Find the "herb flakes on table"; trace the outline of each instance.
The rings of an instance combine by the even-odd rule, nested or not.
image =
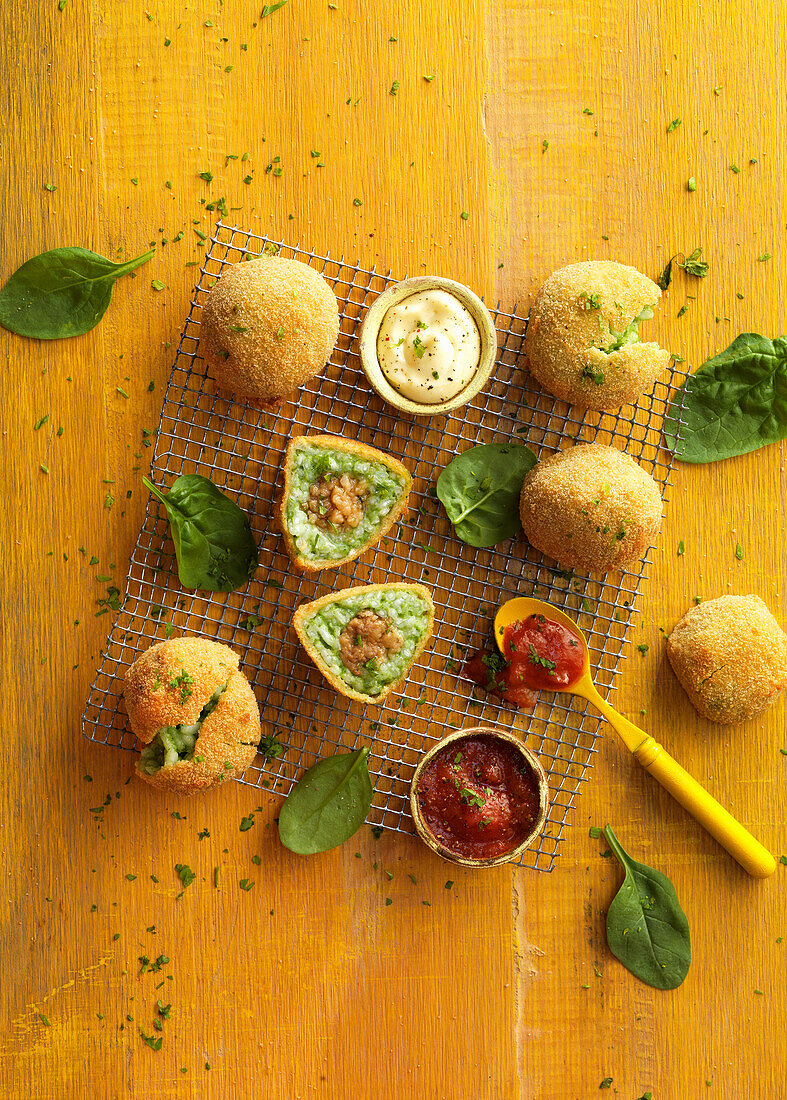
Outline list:
[[[195,879],[196,875],[195,872],[186,864],[175,864],[175,870],[185,890]]]
[[[709,271],[709,264],[707,260],[702,259],[702,246],[699,246],[689,254],[677,253],[670,259],[656,281],[659,287],[663,292],[671,285],[673,265],[682,269],[688,274],[698,278],[705,278]]]

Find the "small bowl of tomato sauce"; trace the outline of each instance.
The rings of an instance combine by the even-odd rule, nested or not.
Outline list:
[[[420,837],[434,852],[453,863],[475,867],[490,867],[513,860],[534,843],[544,827],[549,801],[547,777],[538,758],[513,734],[495,727],[474,727],[447,736],[426,753],[417,766],[411,785],[410,798],[412,815]]]

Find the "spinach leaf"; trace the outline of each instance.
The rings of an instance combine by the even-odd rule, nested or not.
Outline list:
[[[665,990],[678,987],[687,975],[691,960],[691,949],[688,922],[669,879],[662,873],[634,860],[625,852],[610,826],[605,825],[604,835],[611,849],[625,870],[625,878],[607,913],[607,940],[612,953],[639,979],[652,987]]]
[[[258,550],[246,514],[208,479],[196,474],[178,476],[166,496],[144,476],[142,481],[156,499],[164,504],[170,524],[178,565],[179,580],[184,587],[209,591],[232,591],[244,586],[258,568]]]
[[[491,547],[520,531],[519,499],[525,475],[537,462],[536,455],[524,445],[512,443],[494,443],[469,448],[451,462],[439,475],[436,485],[437,496],[443,504],[458,537],[473,547]]]
[[[331,849],[349,839],[363,824],[372,802],[373,792],[367,764],[368,747],[364,746],[348,754],[338,754],[322,760],[309,769],[293,789],[282,807],[279,818],[279,833],[282,843],[297,854],[313,854]]]
[[[0,291],[0,325],[17,334],[38,339],[53,339],[70,337],[86,333],[100,321],[109,305],[115,280],[131,272],[151,259],[156,249],[151,249],[136,258],[120,263],[114,263],[95,253],[78,247],[66,247],[47,251],[27,261],[17,269]]]
[[[705,463],[744,454],[787,437],[787,335],[772,340],[754,333],[745,333],[738,336],[726,350],[707,360],[695,374],[686,379],[671,403],[664,425],[665,443],[678,459],[691,463]]]

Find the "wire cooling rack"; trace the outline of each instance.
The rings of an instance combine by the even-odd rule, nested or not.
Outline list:
[[[475,444],[510,438],[547,455],[569,441],[592,441],[624,447],[666,490],[672,456],[660,449],[661,427],[677,372],[657,383],[653,395],[614,414],[582,413],[532,386],[520,363],[525,317],[496,310],[499,352],[494,380],[472,403],[450,415],[420,420],[396,414],[371,390],[361,370],[354,337],[363,311],[394,278],[220,223],[210,243],[167,388],[151,467],[153,479],[167,486],[181,473],[201,473],[234,497],[250,517],[260,548],[260,568],[244,590],[228,594],[183,591],[163,509],[152,497],[132,556],[123,605],[112,628],[83,716],[83,731],[91,741],[134,749],[122,702],[122,678],[129,665],[152,643],[176,634],[198,634],[233,645],[260,701],[265,747],[282,755],[258,754],[241,782],[287,795],[303,770],[328,754],[369,743],[375,795],[368,822],[397,832],[414,832],[408,804],[409,781],[423,751],[455,728],[498,723],[517,730],[538,753],[549,776],[551,803],[545,831],[520,864],[551,871],[574,801],[593,764],[600,720],[580,700],[542,692],[533,713],[508,710],[461,677],[461,660],[487,641],[495,607],[510,596],[536,594],[574,613],[587,634],[598,685],[605,694],[614,683],[648,561],[604,579],[577,577],[556,569],[520,536],[490,550],[475,550],[457,539],[432,489],[440,471],[457,452]],[[207,292],[227,265],[265,253],[297,258],[320,270],[336,292],[341,316],[340,337],[325,372],[272,414],[219,393],[198,353],[199,320]],[[361,440],[403,459],[415,477],[409,512],[390,535],[362,558],[334,570],[303,577],[293,570],[272,516],[284,450],[291,435],[325,431]],[[301,649],[290,625],[295,606],[331,590],[389,579],[423,582],[432,589],[436,607],[435,638],[409,674],[405,690],[388,697],[383,706],[367,706],[335,694]]]

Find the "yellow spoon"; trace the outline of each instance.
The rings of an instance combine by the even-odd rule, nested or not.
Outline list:
[[[503,635],[506,627],[516,621],[521,621],[534,614],[542,615],[567,627],[576,633],[584,645],[585,667],[581,677],[574,683],[559,690],[585,698],[604,716],[639,762],[739,863],[751,876],[763,878],[773,874],[776,868],[776,860],[740,823],[691,776],[649,735],[621,715],[602,698],[593,682],[587,640],[575,621],[569,616],[548,602],[530,598],[515,598],[502,605],[496,614],[494,626],[495,640],[502,653]]]

